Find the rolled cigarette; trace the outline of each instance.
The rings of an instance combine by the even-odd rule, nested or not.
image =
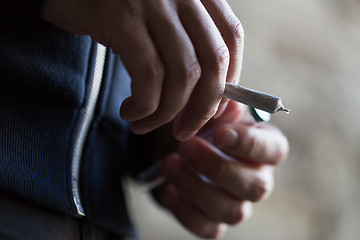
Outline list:
[[[291,112],[284,107],[280,98],[272,95],[254,90],[230,83],[226,83],[225,91],[224,92],[224,96],[230,99],[261,110],[268,112],[272,114],[280,111]]]

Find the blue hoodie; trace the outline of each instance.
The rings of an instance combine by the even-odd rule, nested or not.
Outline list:
[[[79,36],[60,29],[36,17],[41,1],[9,1],[8,9],[4,8],[8,13],[1,12],[0,31],[0,192],[13,195],[46,209],[62,214],[84,218],[97,226],[121,236],[135,236],[136,232],[127,213],[121,182],[122,176],[132,173],[141,168],[141,159],[130,158],[129,139],[133,139],[129,131],[128,124],[120,119],[119,114],[120,103],[130,94],[130,79],[119,57],[87,36]],[[23,7],[19,9],[15,5]]]

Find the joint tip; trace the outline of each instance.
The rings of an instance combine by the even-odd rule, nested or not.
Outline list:
[[[282,107],[277,111],[283,111],[287,113],[288,115],[290,112],[290,110],[283,107]]]

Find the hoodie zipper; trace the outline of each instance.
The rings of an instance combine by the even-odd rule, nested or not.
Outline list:
[[[94,73],[93,73],[90,92],[89,98],[84,110],[81,116],[80,126],[77,132],[75,142],[73,153],[72,164],[71,169],[72,179],[71,183],[72,185],[72,190],[73,200],[77,210],[78,216],[85,216],[85,212],[83,206],[81,202],[79,184],[80,167],[83,151],[84,144],[93,118],[102,80],[105,60],[106,52],[106,47],[100,44],[97,44]]]

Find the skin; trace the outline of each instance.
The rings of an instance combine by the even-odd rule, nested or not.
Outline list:
[[[251,203],[259,201],[267,197],[273,188],[273,168],[286,158],[288,150],[287,140],[277,128],[267,124],[259,128],[241,122],[243,110],[242,105],[222,99],[226,81],[237,83],[240,77],[243,52],[243,28],[225,0],[46,0],[41,14],[44,19],[63,29],[81,35],[90,35],[94,40],[103,44],[119,54],[132,79],[132,95],[121,104],[120,114],[123,119],[129,122],[134,133],[145,134],[168,123],[173,123],[173,136],[179,140],[176,153],[166,155],[162,170],[169,183],[156,190],[156,196],[188,230],[201,237],[208,238],[219,238],[224,232],[227,224],[236,224],[247,218],[251,212]],[[195,134],[203,134],[209,130],[209,136],[204,139]],[[211,182],[203,180],[199,174],[207,177]]]
[[[89,35],[95,40],[111,48],[115,53],[119,54],[132,79],[132,95],[121,104],[120,114],[123,119],[131,123],[132,131],[138,134],[145,134],[167,123],[174,121],[173,131],[176,138],[182,141],[191,139],[215,114],[219,117],[225,108],[227,100],[221,100],[226,81],[237,82],[240,76],[243,52],[243,29],[240,22],[234,14],[226,1],[214,0],[62,0],[46,0],[41,14],[43,18],[61,28],[80,35]]]
[[[204,238],[219,238],[224,234],[227,225],[235,225],[247,219],[251,214],[252,204],[265,199],[269,196],[274,186],[274,168],[287,158],[289,147],[287,139],[279,129],[269,124],[259,126],[249,125],[248,122],[244,123],[242,117],[245,109],[243,105],[231,101],[222,116],[209,122],[204,129],[212,133],[205,138],[197,136],[187,141],[179,143],[176,153],[169,154],[164,158],[162,173],[166,178],[168,183],[155,191],[156,196],[160,203],[170,210],[180,223],[195,234]],[[205,176],[210,180],[205,180],[201,175]]]

